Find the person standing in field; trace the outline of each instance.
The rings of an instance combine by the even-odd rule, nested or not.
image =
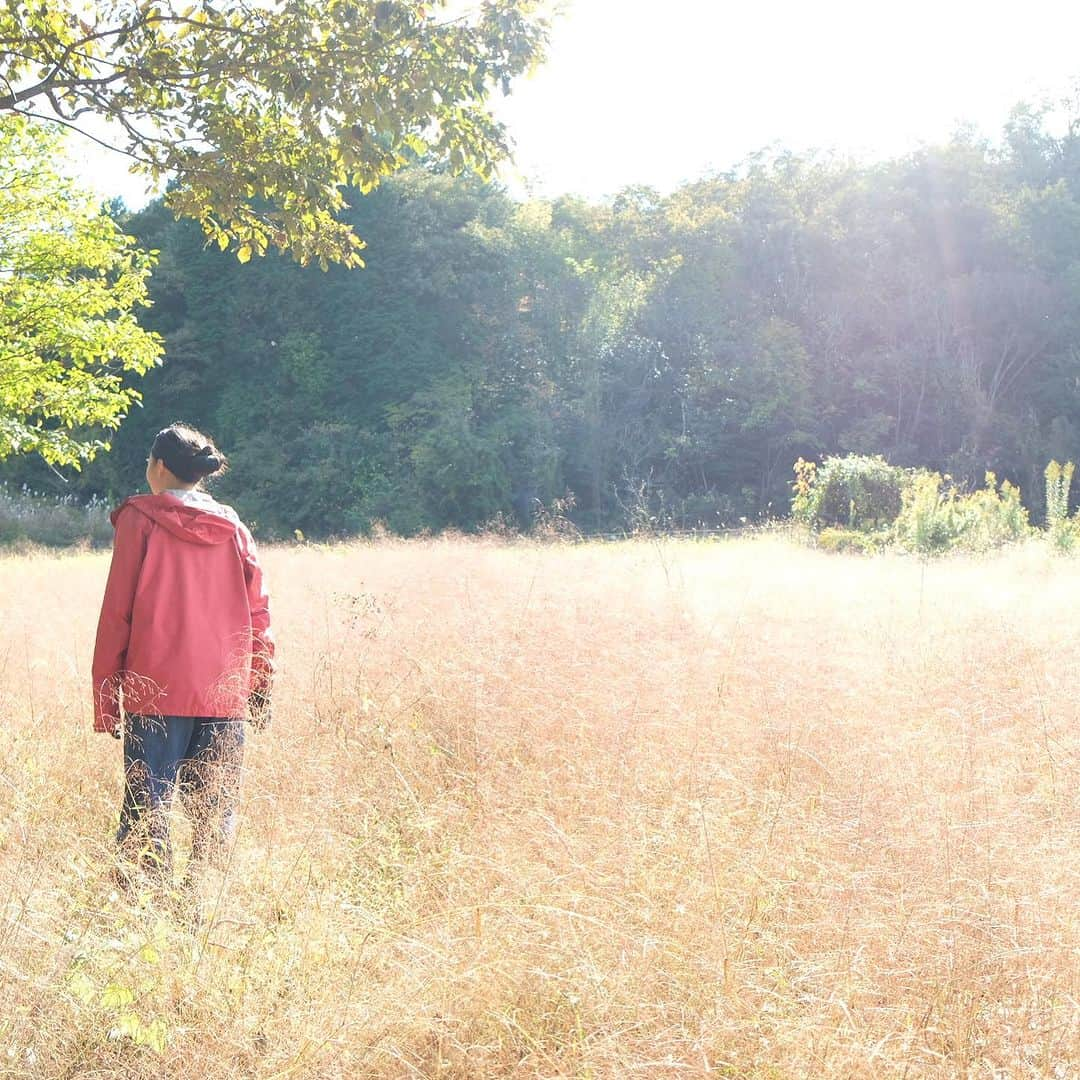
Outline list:
[[[230,507],[220,504],[201,488],[202,480],[224,472],[228,462],[207,436],[178,422],[157,433],[147,459],[146,480],[152,494],[129,497],[113,512],[114,548],[97,630],[93,663],[94,729],[123,739],[125,782],[117,840],[125,864],[135,863],[167,883],[173,872],[167,811],[177,788],[193,825],[193,847],[184,884],[193,885],[206,862],[220,854],[231,833],[243,751],[245,718],[259,728],[268,724],[274,649],[267,596],[252,535]],[[129,883],[127,870],[121,869],[120,880]]]

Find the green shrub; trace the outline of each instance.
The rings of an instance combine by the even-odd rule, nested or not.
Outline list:
[[[901,511],[904,487],[908,474],[906,470],[891,465],[880,456],[849,455],[842,457],[826,457],[819,467],[800,459],[795,466],[796,477],[792,508],[793,518],[812,529],[836,526],[863,531],[871,531],[893,523]]]
[[[909,470],[890,465],[880,456],[827,457],[820,466],[801,459],[796,463],[792,517],[815,532],[818,546],[831,551],[876,552],[893,540],[905,549],[927,557],[955,549],[976,552],[987,551],[1029,536],[1031,527],[1017,487],[1006,480],[999,485],[996,476],[988,471],[984,488],[965,493],[952,484],[951,477],[923,469]],[[1052,463],[1047,472],[1049,519],[1056,544],[1064,549],[1080,532],[1075,522],[1067,518],[1068,484],[1072,469]]]
[[[956,527],[949,498],[942,490],[942,477],[936,473],[919,470],[909,480],[903,491],[901,511],[895,523],[896,540],[905,548],[925,556],[940,553],[948,549],[956,540]]]
[[[920,470],[911,475],[904,489],[902,510],[895,524],[896,541],[903,547],[924,556],[939,554],[956,548],[975,552],[990,550],[1023,538],[1030,533],[1027,510],[1021,505],[1019,489],[1005,480],[998,488],[996,476],[991,472],[986,473],[986,487],[975,492],[963,493],[936,472]]]
[[[1077,537],[1077,522],[1069,517],[1069,496],[1075,465],[1071,462],[1059,463],[1053,460],[1048,463],[1044,474],[1046,483],[1046,511],[1047,537],[1053,547],[1062,553],[1072,551]]]
[[[985,475],[985,487],[957,498],[957,512],[964,517],[963,544],[968,550],[979,551],[991,550],[1023,539],[1032,533],[1027,510],[1021,503],[1019,488],[1005,480],[998,485],[995,473],[988,471]]]
[[[889,532],[868,533],[855,530],[831,526],[823,529],[816,535],[816,543],[820,549],[834,553],[873,554],[880,552],[890,540]]]

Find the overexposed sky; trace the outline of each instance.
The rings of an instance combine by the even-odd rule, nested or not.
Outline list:
[[[666,190],[709,171],[727,169],[753,151],[775,143],[798,150],[814,148],[875,157],[901,153],[921,143],[946,138],[963,122],[995,137],[1015,102],[1071,97],[1080,79],[1080,5],[1063,0],[1029,0],[1023,5],[985,0],[912,0],[874,5],[862,0],[568,0],[554,30],[548,63],[496,106],[516,145],[515,162],[502,171],[510,188],[550,195],[571,192],[598,199],[630,184],[647,184]],[[86,146],[75,153],[75,167],[103,196],[120,194],[134,207],[146,199],[143,182],[127,175],[122,157]]]

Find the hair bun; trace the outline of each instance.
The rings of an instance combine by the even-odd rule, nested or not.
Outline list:
[[[192,463],[199,475],[208,476],[216,472],[221,468],[222,460],[211,446],[206,446],[201,449],[193,456]]]

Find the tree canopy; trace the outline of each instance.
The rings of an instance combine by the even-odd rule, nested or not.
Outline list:
[[[78,482],[83,490],[121,496],[139,485],[148,440],[162,423],[184,418],[213,432],[235,466],[218,489],[269,536],[351,534],[382,520],[397,531],[479,526],[495,518],[528,524],[538,505],[568,504],[581,528],[609,530],[647,522],[678,527],[730,525],[788,511],[795,460],[847,454],[882,455],[895,466],[925,466],[980,488],[987,470],[1021,487],[1025,505],[1040,514],[1046,462],[1080,458],[1080,128],[1053,125],[1031,110],[1017,110],[997,143],[966,134],[891,160],[864,164],[826,155],[763,154],[665,195],[639,187],[597,204],[567,197],[517,202],[496,186],[425,164],[404,169],[368,195],[350,190],[342,220],[381,252],[363,273],[305,268],[275,253],[245,266],[206,245],[199,228],[156,203],[123,222],[144,247],[161,251],[142,322],[166,341],[167,362],[145,376],[145,402]],[[5,475],[45,485],[50,478],[19,462]]]
[[[124,375],[145,373],[163,352],[159,337],[138,324],[135,311],[147,303],[147,280],[154,258],[136,247],[104,210],[56,171],[60,143],[54,134],[19,117],[0,114],[0,456],[35,453],[51,464],[77,465],[94,454],[140,395]]]
[[[335,213],[344,207],[343,185],[365,192],[420,154],[485,173],[506,151],[504,132],[487,107],[488,97],[539,60],[546,27],[538,0],[486,0],[455,17],[445,0],[189,0],[99,0],[91,5],[72,0],[4,0],[0,5],[0,109],[77,128],[122,150],[137,171],[172,182],[166,201],[174,212],[197,220],[208,237],[245,261],[272,248],[290,251],[299,262],[359,264],[362,241]],[[109,122],[108,133],[93,125],[96,119]]]

